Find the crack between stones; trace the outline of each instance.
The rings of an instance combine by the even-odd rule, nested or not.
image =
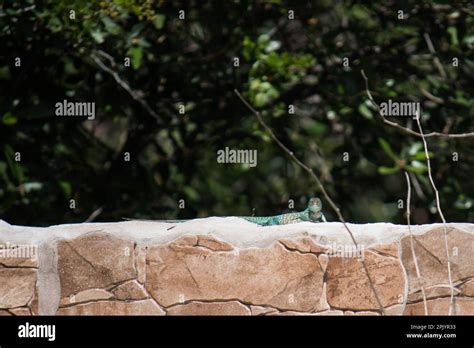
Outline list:
[[[107,291],[112,291],[119,287],[120,286],[130,281],[137,280],[137,281],[140,285],[142,283],[138,282],[137,278],[131,278],[118,282],[119,283],[114,283],[110,286],[105,288],[95,288],[85,289],[84,291],[92,289],[96,289],[101,290],[105,289]]]
[[[138,279],[138,270],[137,263],[138,259],[137,254],[137,248],[138,244],[135,242],[134,241],[133,248],[133,264],[134,272],[136,276],[136,279]]]
[[[443,265],[442,261],[435,255],[430,251],[414,236],[413,239],[419,246],[435,259],[437,260],[440,265]]]
[[[244,301],[240,299],[234,298],[230,298],[232,299],[215,299],[211,300],[207,299],[192,299],[177,303],[165,307],[161,306],[167,310],[172,309],[172,308],[177,306],[190,304],[195,302],[208,303],[218,303],[237,302],[241,304],[249,309],[250,313],[252,312],[249,306],[253,306],[262,307],[275,310],[281,313],[282,309],[277,308],[267,304],[256,304],[249,302]],[[290,311],[292,310],[288,310],[286,311]]]
[[[337,307],[329,304],[330,308],[330,310],[340,310],[344,312],[345,311],[360,312],[367,311],[371,312],[375,312],[380,308],[366,308],[358,309],[341,307]],[[394,303],[386,305],[382,308],[386,309],[391,307],[395,305],[402,305],[399,303]]]
[[[319,255],[323,255],[321,254],[328,255],[323,252],[319,253],[309,252],[303,252],[297,249],[293,249],[288,247],[283,243],[279,240],[276,242],[278,243],[285,249],[289,252],[293,252],[297,253],[301,255],[312,255],[316,257],[316,262],[317,260],[320,269],[323,274],[323,278],[327,270],[324,270],[321,264],[319,259]]]
[[[17,307],[14,307],[6,309],[1,309],[7,311],[9,313],[13,316],[22,316],[18,314],[16,314],[11,310],[18,309],[24,309],[28,310],[30,316],[33,316],[32,309],[27,306],[21,306]]]
[[[86,258],[75,249],[69,242],[70,241],[64,240],[65,244],[69,246],[73,252],[88,264],[89,264],[94,271],[97,272],[97,270],[93,264]]]
[[[399,260],[399,258],[388,253],[384,252],[374,249],[368,249],[365,251],[369,251],[377,255],[389,258],[395,260]]]
[[[133,303],[146,301],[151,300],[156,303],[159,307],[163,309],[165,307],[160,306],[157,302],[152,299],[148,299],[132,300],[133,299],[127,300],[121,300],[117,299],[115,296],[107,299],[93,299],[82,302],[76,302],[59,306],[58,309],[65,308],[69,308],[80,305],[86,305],[91,303],[106,302],[114,302],[129,303]]]
[[[429,300],[433,300],[445,298],[450,298],[450,294],[443,294],[445,295],[441,295],[431,296],[427,295],[427,301]],[[455,287],[454,289],[457,293],[454,298],[469,297],[473,297],[466,295],[462,295],[462,291]],[[450,286],[446,285],[447,286],[435,286],[427,288],[425,288],[425,290],[430,289],[441,288],[445,288],[450,289]],[[412,304],[416,303],[423,302],[422,300],[408,301],[407,299],[407,303]],[[411,294],[411,295],[416,294],[420,294],[421,290],[418,291]]]
[[[279,243],[285,249],[290,252],[295,252],[303,255],[308,254],[309,254],[313,255],[317,257],[322,254],[325,254],[328,255],[324,252],[322,252],[318,253],[309,251],[308,252],[299,250],[299,249],[289,247],[279,240],[276,242]]]
[[[14,268],[23,269],[33,269],[38,270],[38,267],[32,266],[13,266],[7,265],[1,262],[0,261],[0,266],[4,268],[11,269],[16,269]]]
[[[443,295],[427,298],[427,301],[430,301],[440,299],[450,299],[450,294],[445,294],[447,295]],[[470,296],[464,296],[466,295],[459,296],[455,295],[454,297],[455,301],[457,299],[459,300],[465,298],[471,299],[474,298],[474,297]],[[423,300],[419,301],[418,299],[418,301],[410,302],[407,303],[409,304],[416,304],[423,303]]]
[[[234,249],[230,250],[216,250],[201,244],[200,243],[200,242],[202,238],[198,236],[197,235],[197,239],[196,244],[193,245],[193,247],[207,249],[205,250],[210,250],[212,252],[233,252]]]
[[[201,290],[200,286],[192,273],[187,263],[180,254],[177,254],[178,257],[184,265],[186,270],[189,274],[193,281],[199,291],[200,293],[201,291]]]

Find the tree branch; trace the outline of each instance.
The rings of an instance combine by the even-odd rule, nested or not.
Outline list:
[[[100,58],[94,53],[91,56],[95,63],[104,71],[110,74],[121,87],[136,101],[151,115],[159,122],[161,123],[161,118],[150,106],[144,98],[144,93],[141,91],[132,89],[126,81],[120,77],[118,73],[110,68],[104,64]],[[116,65],[111,56],[101,50],[98,54],[108,59],[112,66]]]
[[[410,178],[407,172],[405,170],[405,175],[407,183],[407,198],[406,203],[407,207],[406,211],[407,217],[407,222],[410,238],[410,246],[413,259],[415,267],[417,279],[420,281],[422,295],[423,299],[425,315],[428,315],[428,310],[425,290],[424,286],[421,281],[422,280],[420,272],[417,258],[415,252],[414,246],[413,235],[411,229],[411,222],[410,218],[411,214],[410,206],[411,196],[411,185]]]
[[[396,128],[408,134],[419,137],[436,137],[434,136],[449,138],[459,138],[474,137],[474,132],[457,134],[449,134],[437,132],[433,132],[423,135],[418,132],[412,130],[408,128],[404,127],[397,123],[392,121],[387,120],[383,114],[382,114],[380,106],[375,102],[369,89],[368,79],[365,74],[364,70],[361,70],[361,74],[364,79],[366,92],[369,99],[372,104],[377,110],[378,113],[382,119],[384,123]]]
[[[454,299],[454,287],[452,279],[451,268],[451,264],[448,245],[448,235],[445,217],[441,209],[440,201],[439,196],[439,191],[438,191],[434,181],[432,175],[430,160],[427,143],[425,138],[423,132],[420,121],[420,112],[416,116],[416,120],[422,139],[427,163],[428,171],[428,175],[435,194],[438,214],[439,214],[441,218],[443,223],[444,235],[445,248],[447,261],[448,273],[448,280],[451,291],[449,311],[449,315],[453,315]]]

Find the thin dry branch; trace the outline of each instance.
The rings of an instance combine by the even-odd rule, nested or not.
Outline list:
[[[364,79],[366,92],[369,99],[373,106],[376,108],[379,115],[382,118],[383,122],[404,132],[411,135],[419,137],[433,137],[438,136],[436,137],[455,138],[461,138],[474,137],[474,132],[466,133],[454,134],[450,134],[437,132],[433,132],[423,135],[418,132],[412,130],[408,128],[404,127],[397,123],[392,121],[387,120],[383,114],[382,114],[380,106],[377,104],[373,98],[369,88],[368,78],[365,74],[364,70],[361,70],[361,74]]]
[[[161,122],[161,118],[149,105],[144,98],[144,93],[141,91],[132,89],[126,81],[120,77],[118,73],[110,68],[106,65],[102,61],[96,54],[92,54],[91,57],[94,61],[101,69],[110,74],[121,87],[136,101],[143,106],[144,109],[158,121]],[[108,59],[112,66],[116,65],[111,56],[101,50],[98,54]]]
[[[84,221],[85,223],[94,221],[103,211],[103,207],[102,206],[100,207],[91,213],[89,217]]]
[[[407,216],[407,222],[410,238],[410,246],[414,264],[415,265],[416,275],[421,285],[421,290],[423,299],[425,315],[428,315],[428,311],[426,295],[424,286],[423,286],[417,258],[415,252],[414,246],[413,235],[411,229],[411,222],[410,218],[411,214],[410,206],[411,198],[411,185],[410,178],[407,172],[405,170],[405,175],[407,183],[407,200],[406,202],[407,208],[406,212]]]
[[[439,59],[436,54],[433,44],[430,37],[428,33],[424,33],[424,38],[427,44],[429,50],[433,57],[433,61],[440,74],[443,78],[446,78],[447,76],[446,72]]]
[[[318,176],[314,172],[314,171],[295,156],[293,152],[286,147],[278,138],[273,131],[263,120],[259,112],[253,108],[239,92],[235,88],[234,92],[243,103],[256,117],[258,121],[271,137],[278,146],[291,157],[291,159],[308,173],[316,183],[323,195],[337,215],[339,219],[348,233],[357,251],[358,249],[358,244],[352,232],[349,228],[339,209],[331,198],[322,184]],[[359,258],[369,282],[370,287],[376,299],[381,314],[385,315],[386,313],[375,287],[367,266],[363,258]]]
[[[454,301],[454,287],[452,279],[451,268],[451,262],[449,252],[447,227],[445,218],[441,208],[439,196],[439,192],[437,188],[433,179],[432,174],[429,153],[427,143],[425,138],[423,132],[420,121],[420,112],[416,116],[416,120],[420,133],[422,137],[427,164],[428,170],[428,175],[433,189],[435,193],[438,214],[439,214],[442,220],[443,224],[444,236],[446,256],[447,260],[448,274],[448,280],[451,291],[449,311],[449,315],[453,315]]]

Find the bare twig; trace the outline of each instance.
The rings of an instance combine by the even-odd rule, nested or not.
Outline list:
[[[102,213],[103,209],[103,207],[100,207],[93,212],[90,215],[84,222],[90,222],[94,221],[96,217]]]
[[[439,214],[442,220],[443,224],[444,236],[446,255],[447,259],[448,275],[448,279],[449,285],[451,289],[451,293],[449,311],[449,315],[453,315],[454,295],[454,287],[452,279],[451,268],[451,262],[449,252],[448,239],[448,235],[446,221],[440,205],[439,193],[433,179],[432,174],[428,149],[427,143],[425,137],[423,136],[423,132],[420,121],[420,113],[416,114],[416,119],[420,134],[422,135],[422,139],[427,163],[428,171],[428,175],[435,194],[438,214]]]
[[[107,66],[101,60],[96,54],[92,54],[92,58],[94,61],[101,69],[110,74],[121,87],[128,92],[129,95],[136,101],[143,106],[144,109],[157,120],[161,122],[161,118],[149,105],[144,98],[144,92],[135,90],[130,87],[130,86],[125,80],[120,77],[118,73]],[[110,61],[113,66],[115,63],[110,55],[102,51],[97,53],[106,58]]]
[[[427,44],[429,50],[433,57],[433,61],[439,72],[442,77],[442,78],[446,78],[447,76],[446,72],[439,59],[436,54],[433,44],[430,37],[428,33],[424,33],[424,38]]]
[[[416,176],[411,172],[408,174],[410,175],[410,179],[413,181],[413,185],[417,194],[422,200],[426,200],[426,196],[424,194],[420,184]]]
[[[339,219],[350,236],[351,239],[357,250],[358,244],[353,234],[349,228],[339,209],[331,198],[322,184],[318,176],[314,173],[313,169],[309,167],[296,157],[293,152],[286,147],[278,138],[273,131],[263,120],[259,112],[253,108],[239,92],[238,90],[234,90],[235,93],[243,103],[256,117],[258,121],[271,137],[276,144],[285,152],[290,156],[292,160],[308,173],[316,183],[323,195],[337,215]],[[376,290],[368,269],[367,265],[364,260],[365,259],[359,258],[369,282],[370,287],[376,299],[381,315],[386,315],[385,310]]]
[[[410,178],[407,172],[405,170],[405,175],[407,183],[407,200],[406,202],[407,208],[406,212],[407,216],[407,222],[410,238],[410,246],[413,259],[415,267],[417,279],[418,279],[420,284],[423,298],[424,308],[425,315],[428,315],[428,310],[425,290],[420,273],[418,262],[415,252],[413,239],[413,235],[411,229],[411,223],[410,218],[411,212],[410,208],[411,194],[411,185]]]
[[[443,104],[444,102],[444,100],[443,99],[436,96],[435,96],[425,89],[423,87],[419,86],[419,89],[422,94],[427,98],[433,102],[439,104]]]
[[[381,118],[382,118],[383,122],[404,132],[408,134],[413,135],[419,137],[436,137],[434,136],[449,138],[459,138],[474,137],[474,132],[457,134],[448,134],[437,132],[433,132],[423,135],[418,132],[412,130],[408,128],[404,127],[397,123],[392,121],[387,120],[383,114],[382,114],[380,106],[375,102],[369,89],[368,80],[367,76],[365,74],[364,70],[361,70],[361,73],[365,81],[366,92],[369,99],[372,104],[376,109]]]

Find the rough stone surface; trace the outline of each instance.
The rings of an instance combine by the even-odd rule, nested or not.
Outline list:
[[[213,316],[222,315],[230,315],[237,316],[250,315],[251,313],[250,309],[246,306],[237,301],[231,301],[227,302],[214,302],[210,303],[202,302],[192,302],[188,304],[177,305],[167,309],[167,314],[170,315],[215,315]]]
[[[32,315],[31,310],[27,307],[20,307],[22,308],[18,308],[10,309],[10,311],[13,315],[18,316],[30,316]]]
[[[250,308],[252,316],[253,315],[267,315],[277,313],[279,312],[274,308],[269,307],[255,306],[251,305]]]
[[[134,255],[134,243],[103,234],[93,234],[70,240],[60,241],[57,246],[58,254],[58,270],[61,286],[61,294],[62,298],[75,294],[83,290],[94,288],[104,288],[116,283],[131,279],[136,278],[136,273]]]
[[[0,315],[228,315],[380,315],[378,305],[359,257],[363,256],[377,293],[388,315],[425,315],[422,289],[426,293],[428,315],[448,315],[451,287],[448,281],[448,260],[445,248],[445,230],[441,224],[411,226],[411,237],[407,227],[383,223],[362,225],[348,224],[359,244],[356,250],[344,227],[338,223],[305,223],[282,226],[261,227],[237,218],[198,219],[178,224],[151,222],[94,223],[53,226],[46,228],[15,226],[0,222]],[[474,224],[447,224],[448,249],[454,295],[453,315],[474,315]],[[20,257],[11,253],[20,244],[38,246],[39,258]],[[1,246],[9,244],[9,254]]]
[[[449,312],[450,298],[438,298],[440,299],[428,300],[427,303],[428,315],[445,315]],[[452,315],[473,315],[474,311],[474,299],[460,297],[462,298],[455,298],[454,302],[453,311]],[[403,314],[406,315],[425,315],[424,304],[423,302],[418,302],[416,303],[407,305]]]
[[[361,310],[374,310],[378,309],[378,304],[369,283],[362,265],[358,258],[354,257],[331,257],[328,264],[326,273],[327,279],[327,298],[329,305],[333,308]],[[396,304],[401,295],[403,298],[403,284],[404,282],[403,271],[399,261],[391,257],[384,256],[370,251],[365,251],[364,257],[368,270],[374,282],[374,287],[379,293],[379,297],[382,304],[385,307]]]
[[[471,280],[463,284],[459,287],[461,290],[463,296],[465,296],[474,297],[474,280]]]
[[[119,301],[98,301],[61,308],[58,310],[57,315],[164,315],[165,313],[153,300],[144,300],[142,301],[127,302]]]
[[[411,236],[404,236],[401,241],[402,247],[402,261],[409,277],[409,294],[419,291],[421,291],[421,286],[427,288],[439,285],[444,285],[448,284],[448,273],[447,254],[445,248],[445,239],[444,230],[441,226],[423,234],[413,236],[413,248],[415,252],[421,279],[418,279],[415,263],[411,249]],[[448,248],[450,256],[452,279],[454,284],[458,283],[461,279],[466,279],[474,276],[474,234],[465,232],[453,227],[447,227],[448,241]]]
[[[116,299],[123,300],[138,300],[145,299],[149,297],[146,292],[144,288],[140,283],[135,280],[132,280],[118,286],[112,291]]]
[[[61,299],[61,306],[63,306],[71,304],[87,302],[91,301],[104,300],[113,297],[113,294],[109,292],[102,289],[89,289],[80,292],[74,295],[70,295],[69,297]]]
[[[35,269],[25,268],[0,268],[0,308],[3,309],[25,306],[29,305],[34,296],[36,289],[37,272]]]
[[[147,274],[146,288],[156,301],[163,306],[167,307],[183,301],[198,300],[210,301],[217,299],[237,299],[245,303],[251,303],[255,305],[267,305],[281,309],[291,309],[305,311],[313,311],[318,309],[323,283],[323,273],[316,255],[289,251],[279,243],[272,244],[270,247],[261,249],[253,248],[241,250],[237,253],[233,250],[216,252],[206,248],[198,248],[190,245],[186,239],[176,241],[167,246],[153,246],[148,249],[147,260]]]

